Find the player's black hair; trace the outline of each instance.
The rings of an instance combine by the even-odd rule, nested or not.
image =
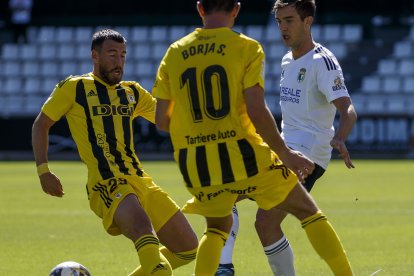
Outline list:
[[[121,34],[114,30],[110,29],[103,29],[94,33],[92,37],[91,50],[100,50],[102,45],[104,41],[108,40],[112,40],[119,43],[126,43],[126,40]]]
[[[309,16],[315,17],[316,11],[316,7],[315,0],[276,0],[272,10],[275,14],[277,10],[286,6],[290,6],[290,5],[294,6],[297,12],[302,20]]]
[[[200,0],[200,2],[204,8],[205,13],[208,14],[209,14],[215,11],[219,11],[230,12],[233,10],[234,6],[238,1],[239,0]]]

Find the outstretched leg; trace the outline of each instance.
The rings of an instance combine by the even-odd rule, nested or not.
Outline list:
[[[284,201],[276,207],[281,210],[292,214],[300,220],[312,245],[321,258],[325,260],[335,275],[353,275],[351,267],[340,240],[332,226],[327,219],[319,209],[311,197],[300,184],[297,184]]]
[[[174,269],[187,264],[194,260],[196,257],[198,242],[197,237],[184,215],[179,209],[174,216],[156,233],[160,241],[164,246],[160,248],[161,253],[168,261],[173,269]],[[146,275],[141,265],[139,266],[129,276],[142,276]]]
[[[152,231],[152,226],[149,218],[141,206],[137,198],[134,194],[127,195],[119,205],[114,215],[114,222],[120,229],[123,235],[133,241],[143,269],[146,274],[156,276],[172,275],[172,269],[167,259],[160,253],[159,246],[159,241]]]

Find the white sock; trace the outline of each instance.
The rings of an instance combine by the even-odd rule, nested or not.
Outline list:
[[[288,240],[283,236],[280,240],[273,244],[269,246],[264,247],[265,253],[268,259],[269,264],[274,274],[280,276],[292,276],[296,275],[294,267],[294,259],[293,252]]]
[[[238,212],[236,207],[234,204],[232,212],[233,216],[233,224],[231,229],[230,234],[222,250],[220,261],[220,264],[228,264],[232,263],[232,259],[233,253],[236,237],[238,233],[239,227],[239,223]]]

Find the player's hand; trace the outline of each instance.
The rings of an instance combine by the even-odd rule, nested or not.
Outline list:
[[[346,146],[344,142],[345,141],[343,141],[339,139],[333,138],[330,143],[331,146],[339,152],[339,156],[343,159],[346,166],[350,169],[355,167],[353,164]]]
[[[56,175],[51,172],[47,172],[39,176],[42,188],[44,192],[52,196],[61,197],[65,194],[64,193],[63,188],[59,179]]]
[[[279,156],[284,164],[285,165],[296,174],[299,179],[300,182],[304,182],[307,176],[308,177],[312,173],[315,167],[314,163],[309,159],[305,156],[300,153],[300,152],[289,149],[288,150],[283,156]]]

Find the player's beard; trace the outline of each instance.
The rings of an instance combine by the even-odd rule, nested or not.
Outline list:
[[[112,85],[114,85],[118,83],[122,80],[123,74],[123,69],[120,67],[115,68],[111,70],[108,70],[102,66],[100,66],[100,72],[102,80],[104,80],[107,84]],[[119,74],[116,73],[118,70]]]

